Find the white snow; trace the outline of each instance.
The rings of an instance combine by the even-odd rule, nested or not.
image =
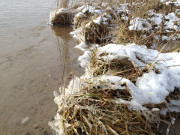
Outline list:
[[[165,19],[169,20],[165,22],[166,29],[173,29],[177,31],[179,31],[180,29],[180,19],[176,16],[174,12],[173,13],[169,13],[169,14],[165,16]],[[175,22],[177,22],[177,25],[175,25]]]
[[[159,0],[162,2],[166,4],[166,5],[173,4],[176,6],[179,6],[180,4],[180,0]]]
[[[94,13],[94,7],[88,5],[81,11],[84,13],[88,11],[92,13]]]
[[[143,19],[138,17],[133,19],[130,21],[130,23],[129,30],[133,30],[144,31],[150,31],[148,30],[152,29],[152,27],[150,23],[145,19]]]
[[[101,24],[101,21],[102,23],[107,25],[107,20],[109,19],[102,16],[99,16],[99,17],[93,20],[93,22],[99,25]]]
[[[133,98],[132,102],[138,104],[139,104],[139,106],[146,104],[157,104],[163,102],[170,92],[173,92],[175,88],[180,88],[180,60],[179,62],[180,57],[180,53],[175,52],[169,53],[160,53],[156,50],[147,49],[145,46],[141,46],[134,44],[121,45],[113,44],[109,44],[103,47],[99,47],[98,50],[97,54],[99,55],[103,53],[105,53],[108,55],[100,57],[106,61],[116,59],[129,58],[135,65],[137,67],[140,69],[147,67],[148,67],[149,72],[147,73],[143,73],[143,75],[142,76],[137,78],[136,84],[132,83],[129,79],[113,76],[104,76],[100,78],[103,82],[105,78],[105,80],[108,80],[114,84],[119,84],[117,85],[113,85],[110,87],[122,89],[121,84],[126,84],[127,88],[129,89],[131,94]],[[90,53],[89,51],[85,51],[84,55],[79,57],[80,62],[81,60],[81,65],[87,67],[88,61],[90,61]],[[149,66],[152,62],[153,66],[149,67]],[[155,69],[159,71],[159,73],[156,73]]]
[[[88,66],[90,62],[90,58],[91,52],[89,51],[85,51],[83,55],[78,58],[78,59],[81,63],[79,64],[83,67],[87,67]]]
[[[104,14],[100,16],[87,23],[85,26],[88,27],[90,27],[92,23],[95,23],[99,25],[103,24],[108,25],[108,21],[107,23],[108,19],[108,18],[104,17],[106,15],[108,17],[108,15],[107,14]]]
[[[149,13],[152,17],[150,19],[153,23],[159,26],[160,26],[161,22],[162,24],[163,15],[158,13],[156,13],[151,10],[150,9]]]
[[[101,21],[101,17],[99,17],[94,20],[92,21],[95,23],[99,25],[100,25]]]
[[[72,38],[74,38],[78,39],[82,44],[85,43],[85,36],[84,38],[83,34],[84,36],[83,29],[84,28],[80,27],[79,28],[69,33],[74,37]]]
[[[87,44],[83,42],[82,42],[78,45],[74,47],[83,51],[88,51],[93,50],[98,47],[100,46],[97,44]]]
[[[152,33],[153,33],[160,30],[161,26],[162,26],[162,22],[164,22],[164,26],[163,28],[164,32],[180,31],[180,18],[178,18],[174,12],[170,13],[167,14],[167,15],[159,13],[154,12],[153,10],[149,10],[149,15],[150,17],[146,19],[141,18],[137,17],[133,19],[130,20],[129,30],[146,31]],[[176,40],[180,38],[180,34],[176,34],[178,35],[165,36],[161,39],[164,40],[170,40],[168,39]],[[151,28],[155,27],[154,28],[154,29]]]
[[[82,12],[80,12],[75,15],[76,17],[80,17],[84,15]]]
[[[152,111],[157,112],[161,110],[158,108],[153,108]]]
[[[176,6],[180,6],[180,1],[178,0],[176,1],[178,2],[166,2],[166,5],[174,4]]]
[[[170,38],[166,36],[162,36],[162,40],[166,40],[166,41],[170,40]]]

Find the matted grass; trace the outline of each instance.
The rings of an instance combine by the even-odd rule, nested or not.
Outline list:
[[[56,25],[71,25],[73,23],[74,13],[72,11],[65,9],[60,9],[62,10],[56,9],[50,13],[51,20],[50,18],[50,20],[51,24]]]
[[[83,84],[79,94],[71,94],[65,97],[63,97],[61,103],[58,104],[58,108],[57,123],[51,126],[61,135],[132,135],[151,135],[158,134],[158,127],[160,122],[164,122],[165,118],[160,115],[159,111],[162,109],[168,109],[168,102],[173,99],[176,100],[180,99],[179,89],[175,89],[162,103],[156,104],[148,104],[142,105],[148,109],[136,111],[129,108],[128,104],[122,104],[115,99],[120,99],[129,102],[133,98],[128,88],[120,89],[113,89],[103,82],[102,85],[109,87],[105,89],[91,82],[91,84],[85,83]],[[140,44],[144,44],[150,47],[155,43],[164,44],[164,42],[155,40],[154,37],[156,35],[160,37],[164,35],[179,34],[178,32],[166,33],[163,32],[163,22],[161,28],[154,31],[154,33],[143,31],[129,30],[130,20],[137,16],[145,19],[149,17],[147,11],[154,8],[159,13],[164,13],[164,14],[175,11],[174,5],[165,6],[157,1],[144,0],[145,4],[139,3],[131,7],[129,7],[131,11],[130,13],[123,13],[116,15],[113,14],[113,10],[104,10],[112,17],[111,21],[117,23],[119,27],[119,31],[116,36],[116,43],[129,43],[134,42]],[[113,75],[128,79],[135,84],[138,77],[144,73],[149,72],[147,67],[141,70],[134,66],[131,60],[127,58],[107,60],[107,61],[101,58],[107,54],[103,53],[98,56],[97,55],[96,49],[91,52],[90,71],[95,79],[104,75]],[[113,27],[113,25],[106,25],[101,22],[98,24],[93,22],[93,19],[98,17],[89,12],[83,14],[85,15],[74,18],[74,29],[82,27],[81,36],[85,38],[85,43],[90,44],[98,44],[102,46],[107,43],[111,40],[107,38],[110,33],[109,27]],[[109,0],[108,6],[116,5],[125,2],[121,0],[117,1]],[[146,65],[152,67],[158,75],[158,71],[153,66],[154,62]],[[123,20],[120,18],[124,15],[128,16],[129,20]],[[136,0],[128,0],[132,4]],[[98,5],[102,6],[102,0]],[[152,109],[159,110],[157,111],[152,111]],[[86,5],[89,1],[87,1]]]
[[[115,103],[113,99],[116,97],[119,97],[120,93],[116,90],[106,89],[108,90],[100,89],[89,89],[91,90],[86,90],[81,94],[76,95],[72,95],[64,99],[63,108],[60,110],[58,112],[61,117],[62,121],[60,125],[64,125],[64,128],[60,127],[66,135],[111,135],[109,134],[116,135],[151,135],[155,132],[157,132],[157,126],[160,121],[158,114],[154,113],[154,114],[147,111],[139,112],[134,111],[130,109],[124,104],[119,104]]]

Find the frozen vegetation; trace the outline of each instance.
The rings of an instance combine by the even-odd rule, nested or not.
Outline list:
[[[79,57],[80,65],[85,68],[85,74],[80,77],[74,76],[67,88],[60,88],[59,93],[54,92],[55,97],[54,100],[58,107],[57,113],[52,122],[48,124],[55,130],[58,135],[71,134],[130,134],[145,134],[149,135],[156,134],[164,134],[157,129],[162,122],[168,124],[167,135],[171,124],[173,124],[176,117],[180,112],[180,54],[177,48],[173,49],[174,44],[179,44],[180,36],[180,0],[168,1],[163,0],[153,2],[152,1],[144,2],[118,3],[117,1],[109,3],[105,2],[90,4],[86,3],[75,8],[70,8],[65,10],[73,14],[73,23],[74,31],[71,33],[74,38],[78,39],[80,43],[75,47],[85,51],[83,55]],[[58,16],[63,16],[61,11],[65,9],[58,9],[57,13],[51,13],[50,18],[50,22],[54,24],[52,18]],[[169,50],[167,46],[171,46]]]

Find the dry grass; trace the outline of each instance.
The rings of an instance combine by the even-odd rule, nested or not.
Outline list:
[[[100,16],[94,16],[94,14],[93,14],[88,11],[86,12],[81,16],[80,16],[77,17],[77,15],[74,19],[74,29],[77,29],[81,27],[81,32],[79,34],[84,37],[83,40],[86,44],[99,44],[101,45],[105,43],[108,43],[111,39],[109,35],[109,30],[108,25],[103,23],[103,20],[100,21],[100,24],[98,24],[92,21],[95,19]]]
[[[178,88],[175,88],[175,90],[169,94],[170,95],[166,97],[166,101],[169,102],[171,100],[179,100],[180,98],[180,92]]]
[[[131,82],[136,83],[136,79],[140,76],[141,76],[145,69],[139,70],[141,69],[137,68],[131,60],[127,58],[115,58],[111,60],[105,60],[101,57],[109,55],[105,53],[98,54],[96,47],[95,49],[91,51],[90,64],[90,70],[93,77],[96,77],[104,75],[108,75],[119,76],[123,78],[129,79]]]
[[[132,110],[126,105],[121,103],[116,102],[116,99],[122,99],[126,101],[131,101],[132,97],[128,89],[120,89],[102,88],[107,84],[101,81],[100,84],[91,83],[86,80],[82,80],[83,84],[80,91],[80,94],[75,94],[64,97],[59,107],[58,113],[60,117],[59,124],[57,125],[60,130],[64,132],[65,135],[114,135],[121,135],[119,134],[126,135],[151,135],[155,134],[162,135],[158,128],[160,123],[164,123],[168,125],[171,123],[166,121],[168,117],[171,121],[171,117],[178,116],[174,113],[168,113],[166,117],[159,115],[159,111],[149,111],[154,108],[158,108],[160,109],[167,108],[167,104],[168,100],[176,100],[180,98],[179,89],[175,89],[175,91],[170,94],[166,99],[166,101],[159,104],[148,104],[143,106],[150,110],[136,111]]]
[[[55,15],[52,15],[51,23],[54,25],[71,25],[73,23],[74,13],[72,11],[63,9],[59,12],[58,10],[59,9],[55,10],[51,13]]]
[[[161,25],[161,29],[157,29],[155,25],[150,22],[151,23],[153,28],[152,29],[154,33],[153,33],[149,31],[145,31],[129,30],[128,26],[130,25],[130,20],[132,20],[137,17],[141,18],[146,19],[150,17],[148,13],[149,10],[153,9],[155,12],[160,13],[166,14],[171,12],[175,12],[177,7],[176,6],[172,4],[166,5],[161,3],[160,0],[145,0],[141,1],[133,0],[126,1],[120,0],[103,0],[96,2],[95,2],[91,0],[86,0],[81,3],[85,2],[83,3],[87,4],[92,5],[98,8],[102,8],[105,9],[106,14],[107,12],[112,18],[110,24],[114,23],[118,24],[119,28],[117,35],[115,35],[116,38],[113,37],[113,42],[118,43],[131,43],[133,42],[138,44],[142,44],[147,46],[150,47],[153,45],[161,45],[166,43],[166,40],[162,41],[162,38],[163,34],[158,35],[159,39],[158,40],[153,36],[148,39],[149,40],[144,40],[145,37],[149,37],[151,35],[155,33],[163,33],[164,24],[164,20]],[[98,16],[92,13],[91,13],[87,10],[88,11],[82,14],[84,15],[79,16],[75,16],[73,24],[74,24],[74,29],[76,29],[80,27],[84,27],[84,31],[84,36],[86,40],[86,43],[94,43],[103,44],[112,41],[112,39],[106,39],[108,34],[111,32],[109,28],[109,24],[108,26],[103,25],[99,26],[95,24],[94,24],[89,28],[85,28],[84,25],[85,25],[89,22],[93,20],[92,19],[97,17]],[[116,15],[114,13],[116,12],[115,9],[111,10],[112,9],[106,9],[108,7],[106,6],[113,7],[114,5],[118,7],[118,5],[124,3],[131,3],[127,7],[129,11],[129,13],[125,12],[122,13],[122,12]],[[60,8],[61,7],[67,7],[69,0],[62,0],[57,2]],[[122,16],[126,16],[130,19],[126,20],[122,19],[124,17]],[[105,2],[108,3],[105,7],[101,4]],[[82,4],[77,4],[73,9],[75,9]],[[63,19],[67,18],[68,17],[64,17]],[[144,24],[145,28],[146,24]],[[133,3],[136,2],[136,4]],[[59,19],[62,20],[62,18]],[[171,34],[166,34],[169,35]]]
[[[100,59],[95,62],[94,61],[93,65],[91,61],[91,66],[90,66],[93,73],[93,75],[94,77],[106,74],[106,75],[110,75],[119,76],[130,80],[130,81],[135,83],[137,78],[137,77],[141,76],[142,73],[141,72],[138,68],[134,67],[133,63],[128,58],[125,58],[121,59],[114,59],[110,61],[105,61]]]
[[[106,89],[108,90],[100,89],[91,89],[79,95],[73,95],[65,99],[65,106],[59,113],[65,121],[64,121],[62,125],[69,125],[64,127],[64,131],[66,135],[74,135],[72,134],[79,135],[107,135],[111,134],[118,135],[122,134],[123,135],[150,135],[154,132],[156,132],[157,124],[160,120],[156,118],[159,116],[156,114],[151,114],[145,111],[143,113],[134,111],[129,109],[126,105],[122,104],[118,104],[113,101],[114,97],[119,97],[120,93],[120,90],[116,90]]]
[[[69,0],[57,0],[57,8],[68,8],[69,2]]]
[[[80,27],[84,24],[85,24],[86,21],[86,23],[91,20],[89,19],[95,14],[90,13],[88,10],[84,13],[83,14],[82,16],[75,16],[74,19],[73,25],[74,23],[73,28],[76,29]]]
[[[149,21],[149,22],[152,26],[152,27],[151,31],[131,30],[129,30],[130,20],[132,20],[137,17],[145,19],[147,19],[153,16],[149,16],[148,11],[152,9],[157,13],[167,14],[173,12],[175,12],[177,7],[176,6],[172,4],[168,5],[163,4],[158,0],[153,0],[155,1],[149,0],[148,0],[144,3],[139,3],[128,7],[130,11],[130,12],[128,15],[128,20],[126,21],[119,19],[118,20],[119,29],[117,34],[116,37],[115,43],[129,43],[133,42],[140,45],[142,44],[148,46],[146,47],[151,47],[152,45],[156,45],[156,47],[161,46],[169,41],[165,41],[167,40],[162,41],[162,36],[169,36],[173,35],[173,36],[179,33],[179,31],[167,32],[162,31],[164,30],[165,18],[161,20],[163,20],[161,24],[160,28],[156,28],[158,27],[152,23],[154,22]],[[154,37],[157,35],[158,35],[159,39],[158,40]],[[147,24],[144,24],[144,28],[146,25]],[[153,34],[152,32],[153,30]]]
[[[150,9],[154,8],[153,9],[158,6],[158,1],[148,1],[145,3],[139,3],[128,7],[131,12],[128,15],[128,20],[122,22],[121,19],[117,19],[119,25],[119,29],[117,35],[116,41],[114,42],[119,43],[133,43],[131,42],[138,43],[143,37],[143,35],[149,36],[150,34],[149,32],[145,31],[129,30],[129,28],[128,28],[130,23],[130,19],[131,20],[137,17],[141,18],[145,18],[148,17],[148,13],[147,13]],[[131,2],[133,2],[132,0]]]
[[[117,98],[122,99],[126,101],[132,101],[132,96],[128,89],[129,88],[119,89],[114,89],[108,88],[104,89],[101,85],[105,85],[107,84],[102,84],[98,86],[93,83],[84,83],[81,89],[80,88],[81,94],[75,94],[64,97],[62,102],[59,106],[58,114],[61,116],[61,120],[59,120],[59,128],[67,135],[127,135],[151,135],[154,133],[159,133],[157,128],[159,123],[166,118],[159,117],[159,112],[147,111],[141,111],[137,112],[128,108],[128,106],[124,104],[120,104],[114,101]],[[134,6],[130,7],[131,12],[129,15],[125,13],[129,18],[129,20],[121,20],[122,13],[116,16],[113,16],[113,11],[107,11],[113,18],[119,26],[119,30],[116,36],[116,43],[127,43],[134,42],[140,44],[144,44],[150,46],[154,43],[164,43],[161,41],[157,41],[154,39],[154,35],[162,36],[163,35],[173,34],[175,33],[165,33],[160,29],[154,33],[138,31],[131,31],[128,29],[129,21],[135,17],[147,18],[148,17],[147,11],[151,9],[156,9],[160,13],[164,13],[172,11],[175,11],[173,4],[167,7],[155,0],[144,0],[145,4],[140,3]],[[136,79],[141,76],[143,72],[148,72],[147,66],[141,70],[134,66],[133,62],[127,58],[117,59],[106,61],[101,58],[103,56],[108,55],[104,53],[97,55],[97,49],[94,49],[91,54],[90,69],[92,72],[93,77],[98,77],[102,75],[113,75],[118,76],[129,79],[131,82],[136,83]],[[111,41],[106,37],[110,34],[109,26],[102,23],[99,25],[93,22],[92,20],[97,17],[93,14],[89,12],[85,12],[83,16],[74,18],[74,28],[76,29],[82,26],[83,30],[83,35],[87,44],[98,44],[102,45]],[[179,90],[175,90],[174,92],[169,95],[166,99],[166,101],[158,104],[147,104],[143,106],[150,110],[154,108],[158,108],[160,109],[167,108],[167,102],[173,99],[179,99]],[[106,0],[109,1],[109,5],[119,4],[125,2],[121,0],[117,1],[113,0]],[[63,6],[66,7],[68,2],[66,0]],[[136,0],[130,0],[128,2],[132,3]],[[102,5],[103,0],[97,4]],[[149,65],[153,67],[153,63],[150,63]],[[85,26],[89,23],[91,24],[87,27]],[[146,38],[143,38],[143,35],[146,35]],[[158,69],[156,72],[158,73]]]
[[[109,34],[109,30],[107,26],[108,25],[106,25],[101,22],[100,25],[93,22],[91,22],[89,27],[84,27],[84,35],[86,43],[89,44],[89,43],[98,44],[107,43],[109,39],[107,37]]]
[[[149,35],[149,33],[140,31],[137,31],[133,30],[135,31],[129,30],[128,26],[130,26],[126,24],[129,24],[125,22],[125,23],[119,25],[119,29],[117,35],[115,43],[137,43],[142,39],[144,34],[147,35],[145,34]]]

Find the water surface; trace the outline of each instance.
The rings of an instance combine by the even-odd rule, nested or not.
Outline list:
[[[60,28],[58,27],[52,27],[47,24],[49,13],[56,6],[55,0],[4,0],[0,0],[0,10],[1,8],[0,17],[0,135],[39,135],[52,134],[52,132],[47,124],[53,117],[55,115],[57,107],[53,101],[53,91],[58,90],[61,84],[61,78],[68,78],[67,83],[71,78],[67,76],[72,72],[76,72],[77,75],[82,74],[82,70],[79,66],[77,59],[81,52],[73,48],[77,44],[68,33],[73,29],[69,27]]]

